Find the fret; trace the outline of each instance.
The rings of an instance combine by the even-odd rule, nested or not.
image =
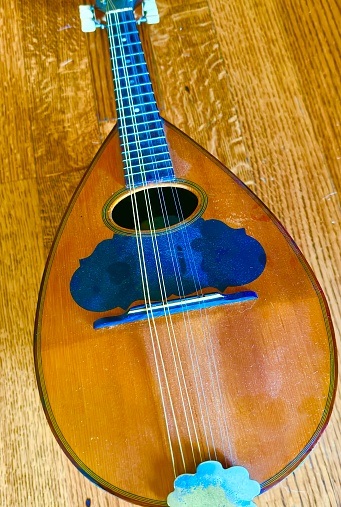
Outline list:
[[[131,47],[133,51],[131,52],[138,52],[139,49],[141,45],[140,42],[136,41],[126,44],[121,44],[121,43],[111,47],[113,48],[111,49],[119,50],[123,50],[128,48],[130,49]],[[132,53],[129,52],[124,55],[128,56]],[[134,46],[136,49],[136,51],[134,51]],[[110,41],[113,42],[113,40]],[[120,56],[122,55],[117,55]]]
[[[128,162],[130,163],[134,161],[141,161],[141,165],[146,166],[158,164],[162,162],[171,162],[170,158],[168,153],[158,153],[160,154],[146,155],[142,155],[138,157],[131,158],[129,157],[125,159],[123,157],[123,162]],[[151,158],[156,158],[154,157],[159,156],[161,155],[165,155],[169,158],[166,159],[158,160],[147,162],[146,159]]]
[[[146,86],[150,86],[151,88],[151,84],[149,83],[141,83],[137,84],[132,84],[128,86],[124,87],[120,87],[120,90],[124,90],[129,89],[136,87],[143,86],[141,87]],[[149,93],[153,93],[152,91]]]
[[[168,166],[170,167],[167,167],[155,170],[156,169],[152,169],[140,171],[128,172],[128,176],[130,175],[134,175],[134,176],[139,174],[143,175],[146,173],[154,173],[160,170],[163,171],[173,171],[173,167],[172,166]]]
[[[142,131],[138,131],[139,136],[142,135],[147,134],[151,134],[158,131],[162,132],[162,136],[156,137],[158,138],[153,138],[153,141],[157,139],[165,139],[165,137],[164,132],[162,126],[161,128],[151,129]],[[134,135],[134,132],[130,133],[127,135]],[[119,129],[123,127],[121,126],[119,126]],[[143,123],[142,123],[143,125],[145,124]]]
[[[126,128],[132,128],[140,126],[138,125],[142,125],[146,126],[146,124],[143,120],[142,122],[137,122],[132,125],[125,125]],[[160,125],[161,126],[157,129],[159,130],[163,130],[162,127],[162,122],[161,118],[157,120],[156,120],[153,122],[150,123],[159,123]],[[132,132],[128,132],[131,134],[135,133],[134,132],[133,130]],[[121,124],[119,124],[119,129],[121,126]],[[152,129],[155,130],[155,128]]]
[[[124,117],[122,119],[122,123],[126,123],[126,120],[130,120],[135,119],[139,116],[147,116],[144,121],[144,122],[140,122],[140,124],[146,122],[145,121],[152,122],[158,119],[159,118],[152,118],[149,116],[153,115],[157,115],[158,117],[158,112],[156,111],[151,111],[149,112],[144,112],[146,113],[140,112],[139,112],[133,115],[124,115]],[[133,121],[131,125],[128,126],[136,125],[135,124]]]
[[[117,107],[116,110],[119,111],[124,110],[122,109],[127,109],[127,107],[129,107],[135,110],[133,111],[139,113],[139,108],[142,107],[152,105],[156,106],[156,102],[154,101],[152,102],[143,103],[133,104],[129,106]],[[148,113],[150,112],[149,110]]]
[[[124,136],[125,142],[121,144],[122,150],[127,153],[127,146],[129,146],[129,151],[131,156],[135,156],[135,152],[141,150],[145,152],[149,150],[150,154],[152,153],[169,153],[169,149],[168,145],[165,141],[164,135],[163,137],[154,138],[150,137],[143,140],[137,131],[136,136],[130,136],[131,140]]]
[[[142,140],[136,135],[136,140],[124,140],[126,141],[120,145],[124,151],[128,151],[127,148],[128,148],[130,153],[135,157],[135,152],[138,152],[140,150],[145,150],[143,151],[149,150],[149,154],[156,153],[164,153],[165,151],[160,149],[163,148],[168,152],[168,145],[165,141],[165,139],[161,140],[162,144],[155,143],[153,138]]]
[[[130,65],[120,66],[115,67],[117,68],[112,68],[112,70],[121,70],[135,68],[142,66],[146,67],[146,63],[145,62],[141,62],[139,63],[135,63]]]
[[[121,96],[117,97],[120,102],[123,102],[123,104],[128,110],[132,105],[135,107],[146,105],[152,103],[156,105],[156,102],[154,97],[155,96],[150,93],[148,93],[148,99],[146,96],[142,99],[141,100],[139,95],[135,95],[131,94],[126,96],[119,95]]]
[[[154,141],[152,142],[160,140],[166,141],[165,140],[164,132],[162,136],[153,137],[153,134],[157,132],[157,131],[161,129],[154,129],[149,131],[141,131],[137,130],[133,132],[122,132],[121,136],[122,135],[128,136],[132,138],[133,140],[130,139],[126,140],[130,143],[136,142],[134,140],[138,134],[138,139],[141,142]],[[122,125],[118,128],[122,130]],[[145,139],[141,136],[143,136],[146,135]]]
[[[146,93],[123,96],[122,94],[120,95],[119,100],[125,100],[127,101],[132,98],[134,100],[139,99],[141,96],[143,100],[148,97],[152,99],[152,101],[156,104],[154,97],[154,95],[150,92],[146,92]],[[143,102],[141,103],[136,103],[139,104],[147,104],[147,102]]]
[[[133,57],[131,58],[135,58],[137,56],[143,56],[144,58],[144,53],[142,52],[138,52],[136,53],[129,53],[128,58]],[[114,49],[114,47],[110,46],[110,49]],[[123,58],[120,56],[116,57],[119,58]]]
[[[133,76],[128,76],[129,79],[133,78],[131,77],[135,78],[143,76],[149,76],[149,73],[147,72],[142,72],[142,73],[131,75]],[[126,79],[126,78],[124,75],[123,77],[119,76],[119,79]],[[118,69],[114,69],[114,71],[116,70]]]
[[[135,125],[134,127],[130,126],[124,127],[126,126],[119,125],[119,131],[122,141],[124,141],[124,145],[130,144],[133,151],[134,143],[138,142],[140,143],[151,142],[157,141],[155,145],[157,146],[161,140],[162,142],[166,143],[164,132],[159,128],[153,129],[149,131],[140,131]],[[144,128],[146,124],[142,124]],[[162,134],[159,136],[158,134]]]
[[[168,153],[168,145],[166,144],[155,145],[154,143],[154,139],[148,139],[150,140],[141,141],[141,143],[150,143],[150,141],[153,141],[153,145],[151,147],[150,144],[147,146],[141,146],[137,149],[129,149],[130,154],[132,154],[134,152],[140,150],[138,149],[144,150],[153,148],[157,148],[157,149],[161,148],[165,148],[167,151],[161,152],[158,153]],[[125,146],[124,144],[122,145],[123,144],[120,145],[124,148]],[[157,154],[158,152],[155,151],[155,154]]]
[[[125,31],[124,36],[131,35],[139,35],[134,31],[130,31],[132,32],[126,32]],[[113,26],[115,25],[108,25],[110,24],[106,25],[110,27]]]
[[[161,153],[165,153],[169,154],[168,144],[164,143],[162,144],[158,144],[154,143],[154,139],[153,138],[144,140],[133,141],[128,143],[121,144],[122,150],[126,153],[130,153],[133,158],[143,151],[146,156]]]
[[[117,42],[118,47],[127,47],[133,44],[139,44],[140,40],[138,34],[136,33],[132,35],[131,34],[128,38],[125,36],[129,34],[127,34],[123,37],[116,34],[113,34],[110,38],[110,42]]]
[[[128,160],[128,162],[125,167],[125,170],[129,169],[142,169],[143,167],[143,171],[150,172],[168,169],[170,169],[172,164],[171,160],[161,160],[163,161],[157,163],[157,167],[153,167],[153,169],[144,169],[144,167],[152,165],[153,164],[145,164],[141,163],[135,164],[130,164]],[[156,164],[155,162],[154,165]],[[161,165],[164,164],[166,165]]]
[[[166,157],[170,158],[169,156],[168,145],[166,151],[155,151],[149,146],[145,147],[139,147],[135,149],[129,151],[124,149],[123,150],[124,161],[129,160],[143,160],[147,162],[148,158],[152,162],[157,161],[157,157],[163,157],[158,160],[160,162],[164,161]]]

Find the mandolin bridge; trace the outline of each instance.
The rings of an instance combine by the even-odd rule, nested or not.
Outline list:
[[[164,316],[195,310],[204,310],[211,307],[254,300],[258,298],[257,294],[253,291],[243,291],[232,294],[210,293],[199,296],[187,297],[172,300],[164,302],[156,302],[149,305],[139,305],[131,307],[128,311],[120,315],[110,316],[96,320],[93,325],[94,329],[110,328],[122,324]]]

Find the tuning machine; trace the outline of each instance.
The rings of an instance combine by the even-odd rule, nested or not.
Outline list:
[[[142,4],[142,10],[143,16],[142,20],[147,22],[147,24],[155,24],[159,23],[160,19],[157,6],[155,0],[144,0]]]
[[[107,26],[96,19],[95,10],[94,6],[88,5],[79,5],[79,11],[81,22],[81,30],[86,33],[89,32],[94,32],[98,28],[104,29]]]

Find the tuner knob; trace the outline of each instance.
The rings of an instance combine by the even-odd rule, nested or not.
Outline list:
[[[80,5],[79,8],[80,17],[81,21],[81,30],[86,33],[89,32],[94,32],[96,29],[96,24],[94,16],[94,10],[92,6],[88,5]]]
[[[146,19],[147,24],[155,24],[159,23],[160,19],[157,6],[155,0],[144,0],[142,6],[143,11],[143,15]]]

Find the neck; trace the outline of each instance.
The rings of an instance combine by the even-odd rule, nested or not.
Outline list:
[[[173,180],[175,177],[163,128],[163,123],[157,107],[137,28],[132,8],[118,11],[108,11],[107,16],[109,41],[114,81],[118,124],[121,142],[126,186],[132,188],[152,182]]]

